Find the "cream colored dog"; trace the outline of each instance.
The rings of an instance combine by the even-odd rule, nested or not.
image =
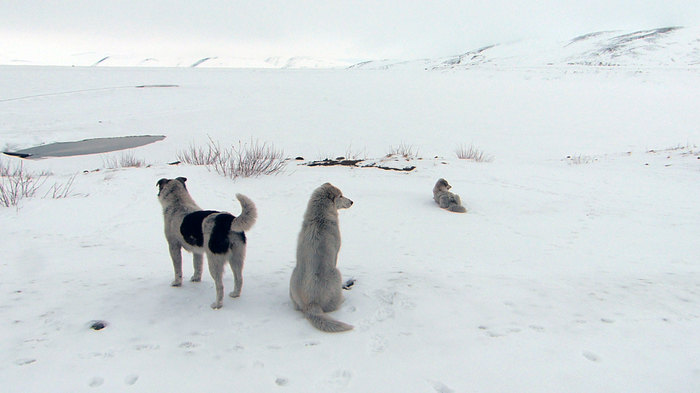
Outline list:
[[[440,207],[449,211],[461,213],[465,213],[467,210],[462,206],[460,196],[450,192],[451,186],[445,179],[441,178],[436,183],[433,189],[434,199]]]
[[[351,200],[343,196],[341,191],[329,183],[325,183],[313,192],[307,206],[301,230],[298,237],[297,254],[297,262],[290,281],[290,296],[296,309],[302,312],[315,328],[327,332],[338,332],[352,329],[351,325],[330,318],[325,313],[336,310],[343,301],[341,272],[337,269],[337,258],[341,243],[341,238],[338,222],[338,210],[348,208],[353,204]]]

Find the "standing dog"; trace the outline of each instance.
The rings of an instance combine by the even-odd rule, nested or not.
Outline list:
[[[441,178],[436,183],[433,189],[434,199],[439,206],[444,209],[454,212],[463,213],[467,211],[461,204],[461,200],[459,196],[450,192],[451,186],[445,179]]]
[[[192,199],[185,186],[186,178],[179,177],[175,179],[161,179],[156,183],[159,188],[158,198],[163,208],[165,234],[173,264],[175,276],[172,286],[182,286],[182,264],[181,247],[193,253],[194,273],[190,281],[197,282],[201,281],[203,256],[206,252],[210,273],[216,285],[216,301],[210,305],[214,310],[223,306],[223,271],[227,260],[234,274],[235,288],[229,295],[234,298],[240,296],[243,281],[242,272],[246,249],[246,239],[244,231],[249,230],[255,223],[257,216],[255,204],[243,194],[235,194],[242,207],[242,214],[237,217],[225,212],[202,210]]]
[[[327,332],[338,332],[352,329],[351,325],[330,318],[324,313],[336,310],[343,301],[342,291],[341,274],[336,267],[338,254],[341,244],[341,237],[338,224],[338,209],[348,208],[354,203],[349,199],[344,197],[339,189],[329,183],[325,183],[313,192],[307,206],[298,240],[297,251],[297,262],[292,274],[290,284],[290,296],[296,309],[302,312],[315,328]]]

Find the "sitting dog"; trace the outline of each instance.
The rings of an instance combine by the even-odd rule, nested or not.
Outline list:
[[[159,188],[158,198],[163,208],[165,234],[174,269],[175,278],[171,286],[182,286],[182,266],[181,247],[193,253],[194,273],[190,281],[197,282],[201,281],[203,256],[206,252],[210,273],[216,285],[216,301],[210,305],[214,310],[223,306],[223,274],[226,260],[234,273],[235,289],[228,295],[234,298],[240,296],[243,281],[242,272],[246,249],[246,239],[244,231],[249,230],[255,223],[257,216],[255,204],[243,194],[235,194],[242,207],[241,215],[236,217],[228,213],[201,209],[191,197],[185,185],[187,178],[179,177],[175,179],[161,179],[156,183]]]
[[[445,179],[441,178],[436,183],[433,189],[434,199],[439,206],[444,209],[454,212],[463,213],[467,211],[461,204],[461,200],[459,196],[450,192],[451,186]]]
[[[296,309],[302,312],[315,328],[327,332],[338,332],[353,329],[351,325],[330,318],[324,313],[336,310],[343,301],[341,277],[340,271],[336,268],[338,254],[341,244],[341,237],[338,224],[338,209],[348,208],[354,203],[349,199],[344,197],[339,189],[329,183],[325,183],[313,192],[309,201],[298,238],[297,253],[297,262],[292,274],[290,284],[290,296]]]

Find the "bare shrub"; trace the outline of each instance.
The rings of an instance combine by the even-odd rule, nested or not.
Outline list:
[[[147,166],[145,160],[136,158],[133,152],[125,152],[120,155],[116,157],[109,157],[104,159],[104,166],[109,169],[124,168],[138,168]]]
[[[8,177],[13,175],[15,172],[19,171],[22,166],[21,162],[20,161],[20,165],[13,165],[9,163],[8,163],[4,160],[0,159],[0,176],[4,177]]]
[[[70,177],[67,182],[63,184],[59,183],[54,183],[45,194],[44,198],[51,196],[52,199],[60,199],[67,198],[71,194],[74,181],[77,176],[77,174]]]
[[[287,165],[283,151],[275,149],[273,145],[255,140],[245,144],[239,142],[238,146],[232,146],[228,148],[222,148],[220,143],[209,138],[207,145],[203,147],[192,144],[188,149],[178,152],[177,159],[181,162],[192,165],[202,165],[212,168],[218,173],[233,179],[240,177],[252,177],[263,175],[275,174],[282,171]]]
[[[353,150],[352,146],[350,144],[343,155],[329,154],[318,154],[318,160],[367,160],[367,153],[366,149],[362,151]]]
[[[221,158],[222,150],[219,143],[214,141],[210,138],[207,147],[202,147],[191,144],[187,150],[179,151],[177,154],[178,161],[192,165],[213,165]]]
[[[15,165],[6,165],[0,161],[0,206],[10,207],[11,206],[17,206],[22,199],[33,197],[37,191],[44,183],[49,175],[46,171],[37,174],[26,171],[23,164]]]
[[[240,177],[254,177],[262,175],[269,175],[279,173],[285,168],[287,163],[284,157],[283,151],[275,149],[273,145],[252,139],[250,143],[243,144],[239,142],[238,147],[233,146],[229,149],[219,150],[217,158],[211,166],[218,173],[233,179]]]
[[[387,153],[386,157],[402,157],[406,159],[414,159],[418,157],[418,150],[413,147],[414,146],[403,144],[405,143],[400,143],[397,147],[391,146],[389,153]]]
[[[467,145],[460,145],[455,152],[458,159],[471,160],[478,162],[489,162],[493,161],[493,157],[487,154],[483,151],[477,148],[473,145],[465,146]]]
[[[354,151],[350,145],[346,150],[345,155],[345,159],[350,160],[366,160],[367,158],[367,153],[366,148],[364,151],[360,152]]]

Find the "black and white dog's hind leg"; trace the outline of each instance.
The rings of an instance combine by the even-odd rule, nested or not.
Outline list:
[[[229,297],[236,298],[240,296],[243,284],[243,277],[242,272],[244,263],[245,255],[245,243],[231,249],[228,256],[229,264],[232,270],[234,277],[234,282],[235,286],[233,291],[229,293]]]

